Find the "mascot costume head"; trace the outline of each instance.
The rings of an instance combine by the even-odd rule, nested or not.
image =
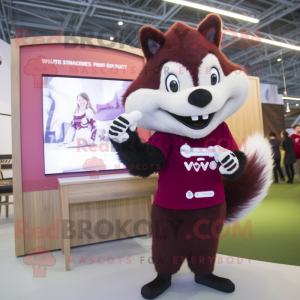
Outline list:
[[[109,137],[121,160],[132,175],[146,177],[158,171],[159,177],[158,188],[151,211],[152,233],[152,255],[157,275],[155,279],[141,288],[142,296],[147,299],[154,299],[165,291],[171,284],[172,275],[176,273],[185,259],[195,276],[195,282],[223,292],[231,293],[236,288],[232,281],[213,274],[219,235],[223,226],[223,221],[231,222],[242,218],[256,207],[265,196],[271,182],[272,166],[272,156],[269,144],[261,135],[255,134],[246,141],[247,153],[240,151],[224,121],[242,107],[249,94],[249,83],[243,68],[229,61],[220,49],[222,37],[222,22],[219,16],[210,13],[195,29],[180,22],[175,23],[166,34],[150,26],[143,27],[140,32],[140,44],[147,61],[137,79],[133,82],[124,95],[124,104],[126,113],[118,117],[110,126]],[[155,132],[146,144],[141,142],[136,130],[137,126]]]
[[[247,99],[249,91],[249,83],[243,68],[230,62],[224,55],[220,49],[222,33],[222,20],[216,15],[210,15],[200,23],[197,30],[190,27],[180,22],[175,23],[165,35],[158,30],[150,26],[143,27],[140,32],[140,38],[141,46],[147,60],[145,67],[138,78],[130,87],[125,95],[125,109],[127,113],[137,110],[142,113],[143,118],[138,122],[138,126],[148,130],[159,131],[186,136],[196,139],[205,137],[226,119],[240,108]]]

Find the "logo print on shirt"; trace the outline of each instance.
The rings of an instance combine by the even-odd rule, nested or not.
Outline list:
[[[181,155],[186,158],[189,158],[193,156],[207,157],[214,157],[214,153],[213,151],[214,147],[211,146],[207,148],[196,147],[194,148],[190,147],[186,142],[185,144],[181,146],[180,151]]]
[[[196,198],[203,198],[214,197],[215,194],[214,191],[207,191],[195,192],[194,194],[190,190],[186,192],[186,198],[191,200],[192,199],[195,197]]]
[[[214,154],[212,150],[214,148],[211,146],[208,148],[194,148],[190,147],[186,142],[185,144],[181,146],[180,151],[181,155],[186,158],[189,158],[194,156],[207,157],[214,157]],[[189,172],[190,170],[191,172],[192,166],[197,173],[201,168],[202,166],[203,171],[207,171],[208,165],[211,170],[215,170],[217,167],[217,163],[214,161],[209,162],[200,162],[202,163],[194,162],[184,162],[185,167]],[[204,160],[206,160],[203,158],[197,158],[197,161]]]

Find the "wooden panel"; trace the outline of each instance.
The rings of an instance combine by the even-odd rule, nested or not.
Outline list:
[[[70,205],[70,220],[74,221],[75,227],[74,229],[76,233],[75,238],[71,239],[71,246],[83,245],[105,241],[129,237],[139,235],[144,235],[149,233],[149,226],[145,225],[146,220],[149,220],[149,207],[151,204],[151,196],[144,197],[121,199],[79,204],[74,204]],[[80,225],[80,222],[86,222],[91,225],[91,229],[87,231],[90,233],[90,237],[83,234],[79,237],[79,227],[84,227],[87,225]],[[125,221],[129,224],[125,227],[125,231],[129,234],[124,235],[117,227],[124,225]],[[135,225],[137,226],[139,221],[143,223],[135,230]],[[99,228],[99,232],[94,226],[99,222],[96,227]],[[100,235],[108,235],[104,239]],[[109,226],[113,231],[109,233]],[[104,225],[106,221],[109,225]]]
[[[30,250],[34,249],[38,246],[41,246],[49,250],[60,249],[60,233],[57,237],[52,230],[50,234],[47,234],[47,229],[51,227],[55,228],[60,232],[60,227],[59,223],[60,215],[59,190],[49,190],[47,191],[41,191],[29,192],[23,193],[24,209],[24,221],[28,223],[28,228],[26,232],[30,238],[28,239],[25,238],[25,254]],[[41,227],[43,229],[44,233],[42,238],[37,238],[32,234],[32,230],[37,227]],[[51,236],[55,237],[53,238]]]
[[[21,158],[21,145],[20,118],[20,49],[16,46],[15,42],[12,38],[11,43],[11,84],[12,82],[11,91],[11,110],[12,118],[11,116],[12,124],[12,145],[13,167],[13,185],[14,207],[14,218],[15,222],[23,220],[23,214],[22,191],[22,181]],[[15,254],[18,256],[24,254],[24,238],[20,236],[18,239],[15,239]]]
[[[81,203],[85,201],[83,200],[87,197],[89,202],[93,201],[97,201],[111,199],[129,198],[134,197],[138,197],[155,194],[157,189],[157,178],[151,178],[153,179],[137,180],[131,180],[115,182],[116,181],[110,182],[96,183],[89,183],[78,185],[73,185],[69,186],[69,203]]]
[[[59,204],[60,210],[60,243],[62,254],[64,254],[64,244],[62,240],[63,232],[63,230],[61,224],[61,220],[63,220],[62,211],[62,202],[63,196],[62,189],[57,190],[59,191],[59,202],[60,206]]]
[[[61,221],[62,235],[60,239],[62,249],[65,256],[65,266],[66,270],[70,270],[70,246],[71,240],[72,239],[68,238],[66,227],[67,229],[67,225],[66,220],[70,224],[69,212],[68,195],[68,188],[69,187],[65,186],[61,188],[60,195]],[[71,230],[71,225],[70,227],[70,232]]]
[[[243,141],[250,135],[254,134],[255,132],[259,132],[263,134],[263,130],[262,109],[261,104],[260,93],[259,78],[257,77],[248,76],[249,81],[250,85],[250,92],[248,98],[240,110],[230,117],[225,121],[229,127],[229,128],[239,147]]]
[[[126,238],[121,232],[119,237],[116,231],[107,239],[102,239],[97,236],[94,230],[95,224],[100,220],[109,220],[115,227],[118,219],[121,225],[127,220],[131,220],[126,229],[130,236],[134,236],[134,224],[140,220],[149,220],[150,216],[151,202],[151,196],[144,197],[121,199],[79,204],[74,204],[70,205],[70,220],[74,221],[76,234],[75,238],[71,240],[71,246],[77,246],[100,242],[106,240],[112,240],[117,238]],[[25,246],[24,253],[26,254],[29,250],[34,249],[38,246],[44,247],[45,249],[54,250],[61,248],[60,237],[60,230],[59,219],[60,215],[59,190],[41,191],[23,193],[24,204],[24,219],[28,225],[26,232],[30,239],[25,239]],[[91,225],[90,231],[92,238],[90,239],[83,234],[81,239],[78,236],[78,220],[87,220]],[[37,227],[41,227],[44,232],[42,239],[37,239],[32,236],[32,230]],[[47,237],[46,232],[49,227],[57,228],[58,237],[52,238]],[[148,227],[143,223],[139,228],[139,234],[149,234]],[[100,226],[100,233],[105,234],[106,225]],[[54,230],[51,230],[51,236],[54,236]]]
[[[94,183],[101,182],[118,182],[128,180],[132,181],[136,181],[145,180],[139,177],[126,173],[120,173],[116,174],[112,174],[102,175],[95,176],[98,178],[91,178],[91,176],[70,177],[64,178],[59,178],[57,179],[60,185],[68,185],[68,186],[72,185],[85,184],[90,182]],[[158,177],[157,173],[156,175],[150,175],[146,180],[148,180],[152,178],[158,178]]]

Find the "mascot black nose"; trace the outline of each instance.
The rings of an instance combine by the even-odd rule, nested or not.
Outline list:
[[[212,95],[211,94],[208,90],[202,89],[197,89],[190,94],[188,98],[188,102],[193,105],[203,108],[204,107],[210,103],[212,99]]]

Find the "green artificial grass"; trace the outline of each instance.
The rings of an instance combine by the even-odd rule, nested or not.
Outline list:
[[[230,226],[230,233],[226,238],[226,228],[223,229],[221,236],[224,234],[224,239],[220,239],[218,253],[231,256],[246,258],[251,258],[256,260],[284,264],[300,266],[300,183],[295,175],[294,184],[286,184],[284,181],[277,184],[272,184],[268,192],[267,197],[263,200],[258,208],[252,212],[244,219],[240,221],[240,226],[243,230],[245,223],[249,225],[248,230],[244,236],[237,231],[236,238],[233,234],[233,225]],[[253,237],[249,236],[250,228],[252,228]]]

